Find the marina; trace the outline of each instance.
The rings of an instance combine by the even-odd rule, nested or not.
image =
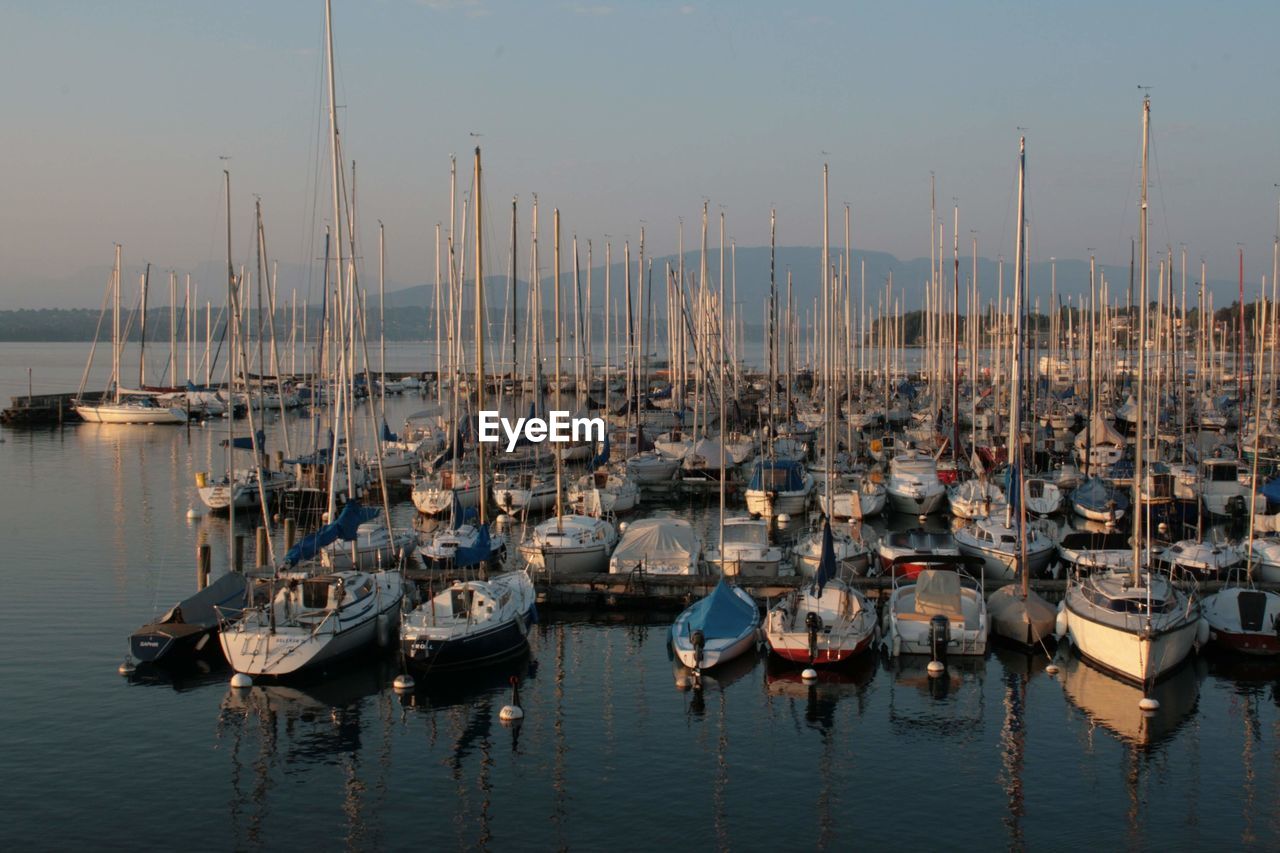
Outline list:
[[[63,240],[101,289],[77,273],[71,308],[44,309],[63,285],[31,273],[0,308],[0,512],[6,518],[1,721],[10,780],[0,795],[1,837],[15,849],[965,849],[1278,849],[1280,839],[1280,201],[1259,207],[1250,134],[1237,173],[1213,176],[1232,213],[1202,209],[1195,152],[1208,132],[1192,83],[1088,99],[1089,145],[1036,111],[1028,127],[974,134],[954,112],[945,139],[910,129],[908,74],[878,82],[895,149],[886,153],[833,106],[831,65],[797,71],[833,29],[825,17],[687,5],[545,7],[565,33],[491,0],[350,8],[316,0],[299,17],[263,8],[282,44],[218,44],[219,89],[271,100],[279,134],[250,107],[233,117],[204,93],[191,101],[254,133],[232,148],[222,132],[154,154],[103,179],[112,229]],[[635,140],[608,119],[627,57],[612,22],[674,39],[702,30],[687,67],[713,93],[675,157],[684,93],[650,62],[643,90],[662,93],[664,133],[627,82]],[[848,152],[752,154],[808,95],[807,77]],[[742,22],[768,23],[799,58],[779,71],[792,90],[757,79],[736,57]],[[532,99],[524,35],[552,45],[536,75],[607,105],[568,122],[562,102]],[[194,169],[200,183],[143,233],[130,224],[140,199],[156,207]],[[698,146],[723,134],[770,90],[780,114],[712,149]],[[575,64],[611,44],[595,78],[557,67],[568,32]],[[704,43],[729,51],[733,88],[706,73]],[[496,38],[491,58],[451,53],[518,25],[520,46]],[[147,105],[171,104],[166,139],[189,133],[172,91]],[[3,246],[18,257],[43,241],[21,223]],[[283,82],[303,66],[315,73],[309,102]],[[66,23],[24,10],[21,24],[61,32]],[[70,175],[78,158],[50,143],[49,159]],[[913,183],[876,173],[884,155]],[[1004,65],[1036,64],[1017,43]],[[1264,257],[1256,228],[1276,216]],[[287,45],[305,17],[313,41]],[[848,8],[813,6],[853,26]],[[409,159],[393,145],[428,137]]]

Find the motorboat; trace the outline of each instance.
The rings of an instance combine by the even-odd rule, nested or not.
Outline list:
[[[782,549],[769,542],[769,525],[767,520],[747,517],[729,517],[723,521],[723,543],[717,547],[709,547],[705,554],[705,561],[719,570],[722,575],[730,577],[777,577],[782,560]]]
[[[986,652],[989,630],[984,583],[980,574],[977,578],[965,571],[965,567],[981,567],[969,557],[933,557],[910,581],[903,573],[894,573],[892,591],[883,616],[882,641],[893,657],[903,654],[927,654],[939,661],[949,655],[982,655]],[[909,561],[917,558],[906,557],[899,560]]]
[[[158,619],[139,628],[130,635],[130,653],[137,662],[179,666],[210,649],[217,649],[215,638],[223,623],[238,618],[247,603],[248,582],[242,573],[228,572],[171,608]]]
[[[1240,481],[1239,463],[1236,459],[1212,458],[1201,461],[1201,481],[1200,498],[1205,511],[1212,516],[1225,517],[1246,515],[1251,493],[1251,489]]]
[[[931,455],[915,450],[908,450],[892,457],[888,481],[886,486],[889,504],[895,511],[920,516],[931,514],[940,510],[946,497],[946,488],[938,477],[937,463]]]
[[[907,579],[913,579],[932,557],[960,557],[961,552],[953,534],[945,531],[930,531],[919,527],[908,530],[887,532],[881,539],[877,551],[883,573],[895,573]],[[902,557],[918,557],[918,560],[903,560]]]
[[[1235,584],[1208,595],[1201,601],[1201,613],[1209,628],[1209,641],[1231,651],[1253,656],[1280,656],[1280,594],[1256,589],[1248,585]]]

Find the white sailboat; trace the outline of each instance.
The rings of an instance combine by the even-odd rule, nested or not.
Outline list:
[[[152,395],[123,395],[120,383],[120,355],[123,344],[121,338],[120,313],[121,247],[118,243],[115,247],[115,257],[111,284],[113,305],[111,399],[104,398],[93,403],[83,400],[84,380],[76,398],[71,405],[83,421],[90,423],[119,424],[180,424],[188,421],[186,410],[174,406],[168,407],[160,405]],[[89,360],[91,365],[94,352],[91,348]],[[87,364],[85,374],[86,380],[89,368]]]
[[[1142,565],[1143,513],[1135,513],[1131,558],[1127,570],[1096,571],[1086,577],[1077,576],[1068,585],[1058,626],[1087,659],[1120,676],[1147,686],[1180,664],[1207,633],[1195,600],[1175,587],[1169,579]],[[1142,200],[1140,209],[1141,271],[1140,278],[1137,398],[1141,406],[1145,398],[1147,267],[1147,160],[1149,140],[1149,98],[1143,98],[1143,126]],[[1138,504],[1137,492],[1142,479],[1146,417],[1135,418],[1135,449],[1134,504]]]

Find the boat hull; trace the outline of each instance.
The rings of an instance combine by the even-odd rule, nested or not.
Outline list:
[[[1094,664],[1132,682],[1143,683],[1158,679],[1172,670],[1187,658],[1196,640],[1198,620],[1186,620],[1177,627],[1148,637],[1136,631],[1127,630],[1089,619],[1073,606],[1069,596],[1066,605],[1068,636],[1081,655]]]
[[[531,613],[522,613],[511,619],[468,635],[443,639],[433,639],[429,637],[401,638],[401,652],[408,666],[417,672],[442,672],[490,665],[516,657],[526,651],[529,626],[534,620]]]

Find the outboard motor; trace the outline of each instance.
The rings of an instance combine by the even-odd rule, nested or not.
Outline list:
[[[949,620],[945,615],[937,614],[930,619],[929,626],[929,636],[931,659],[940,662],[946,660],[949,640]]]
[[[695,669],[701,669],[705,644],[705,637],[701,630],[696,629],[690,633],[690,642],[694,650]]]
[[[808,645],[811,662],[816,660],[817,652],[817,643],[818,637],[822,630],[823,625],[821,617],[817,612],[810,611],[806,615],[805,620],[805,624],[808,634]]]

